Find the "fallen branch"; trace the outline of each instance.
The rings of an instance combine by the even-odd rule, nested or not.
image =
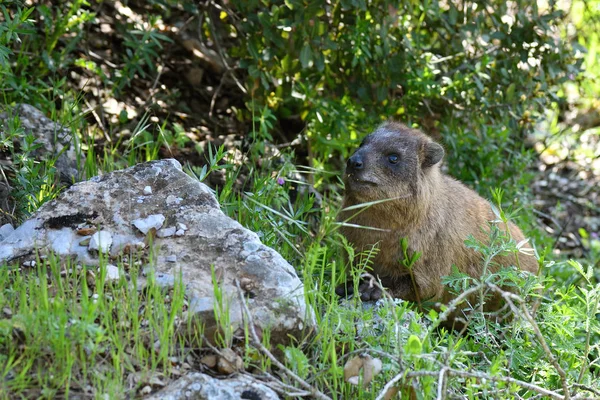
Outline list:
[[[381,391],[376,400],[383,400],[388,390],[401,380],[407,378],[416,378],[425,376],[432,377],[439,377],[443,374],[440,373],[445,370],[445,376],[454,376],[468,378],[473,378],[495,382],[500,382],[504,383],[515,384],[524,388],[549,397],[555,399],[562,400],[566,397],[556,392],[546,389],[534,384],[509,377],[499,376],[495,376],[479,372],[470,372],[447,368],[440,371],[414,371],[396,375]]]
[[[486,285],[494,291],[500,294],[513,310],[515,315],[522,315],[530,324],[547,357],[556,370],[560,378],[564,393],[564,399],[566,400],[570,399],[566,374],[547,344],[543,335],[538,325],[533,318],[525,305],[525,301],[519,296],[513,293],[505,291],[496,285],[491,283]],[[512,301],[513,299],[519,302],[521,313],[518,310]]]
[[[270,359],[272,363],[306,390],[310,392],[313,397],[324,400],[332,400],[332,399],[308,383],[284,365],[263,345],[255,330],[253,318],[246,304],[246,302],[238,280],[236,278],[235,283],[239,296],[243,314],[247,319],[251,342],[254,347]]]

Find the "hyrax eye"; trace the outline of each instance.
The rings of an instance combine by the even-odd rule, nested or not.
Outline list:
[[[396,154],[392,154],[388,155],[388,161],[392,164],[397,164],[399,160],[399,156]]]

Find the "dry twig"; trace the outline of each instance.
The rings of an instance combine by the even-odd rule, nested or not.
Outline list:
[[[247,318],[249,332],[252,345],[269,358],[272,363],[306,390],[310,392],[313,397],[324,400],[330,400],[332,399],[308,383],[284,365],[262,344],[256,332],[254,325],[253,318],[246,304],[246,302],[238,280],[236,278],[235,283],[237,288],[244,317]]]
[[[501,295],[510,306],[514,313],[517,315],[523,316],[530,324],[547,357],[556,370],[560,378],[564,393],[564,399],[568,400],[570,397],[568,387],[566,374],[547,344],[544,337],[539,328],[539,327],[529,312],[525,305],[525,301],[518,295],[503,290],[495,284],[488,283],[487,286],[494,291]],[[512,300],[515,300],[519,302],[521,313],[520,313]]]

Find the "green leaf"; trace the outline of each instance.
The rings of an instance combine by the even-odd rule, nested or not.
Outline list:
[[[419,338],[415,335],[411,335],[408,339],[406,346],[406,353],[409,354],[421,354],[422,350],[422,344]]]
[[[305,42],[305,43],[300,53],[300,59],[303,70],[309,67],[312,60],[312,52],[310,46],[308,42]]]
[[[513,101],[515,93],[515,90],[516,86],[514,82],[510,84],[506,91],[506,100],[510,102]]]

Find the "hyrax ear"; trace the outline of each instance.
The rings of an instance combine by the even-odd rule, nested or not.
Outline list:
[[[432,141],[425,142],[424,148],[423,148],[422,168],[428,168],[440,162],[445,154],[443,147],[437,143]]]

